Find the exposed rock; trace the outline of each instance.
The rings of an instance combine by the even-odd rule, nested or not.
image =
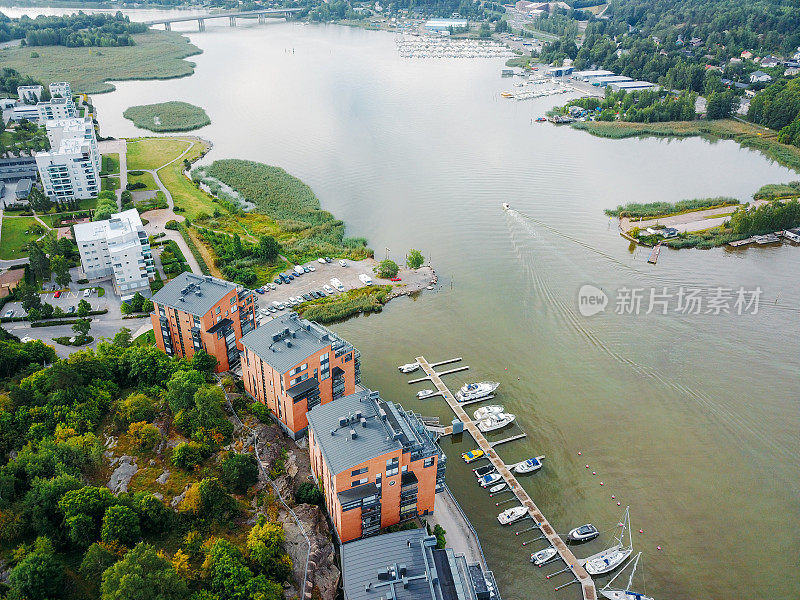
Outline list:
[[[8,561],[4,559],[0,559],[0,583],[7,584],[9,576],[11,572],[11,568],[8,565]]]
[[[135,458],[124,454],[123,456],[112,460],[111,465],[116,467],[112,474],[107,486],[114,494],[118,494],[122,492],[127,492],[131,478],[138,472],[138,468]]]
[[[316,506],[301,504],[292,508],[301,522],[311,544],[308,570],[307,591],[316,586],[323,600],[335,600],[340,573],[335,561],[334,546],[330,539],[329,526],[321,510]],[[279,519],[282,523],[286,534],[285,548],[293,560],[293,574],[298,586],[302,585],[306,562],[306,556],[309,549],[304,536],[292,517],[286,510],[282,509],[279,514]]]
[[[294,451],[288,451],[287,458],[285,462],[285,466],[286,472],[290,478],[294,479],[297,476],[298,470],[296,454]]]
[[[153,492],[153,494],[152,495],[158,499],[158,500],[163,501],[164,495],[159,492]]]
[[[170,502],[170,506],[173,508],[177,507],[184,499],[186,493],[190,486],[188,483],[180,495],[174,496]]]
[[[170,475],[170,473],[168,470],[164,470],[164,471],[155,481],[160,484],[166,484],[167,481]]]

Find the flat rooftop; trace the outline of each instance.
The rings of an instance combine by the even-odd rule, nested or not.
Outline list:
[[[142,222],[138,212],[135,208],[118,213],[112,214],[110,219],[106,220],[86,223],[79,223],[74,225],[75,239],[76,243],[95,241],[97,240],[119,235],[130,232],[142,227]]]
[[[151,298],[154,303],[175,308],[197,316],[203,316],[217,303],[231,291],[239,288],[239,285],[209,276],[201,276],[185,272],[179,275],[169,282]]]

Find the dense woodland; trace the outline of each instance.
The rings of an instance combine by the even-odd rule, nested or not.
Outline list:
[[[147,30],[147,26],[140,23],[131,23],[129,19],[119,12],[113,15],[107,14],[96,14],[90,15],[80,12],[67,16],[39,16],[34,19],[24,16],[18,19],[12,19],[0,13],[0,42],[21,39],[31,46],[46,46],[59,45],[71,47],[99,46],[103,47],[116,46],[128,46],[134,44],[132,34],[141,33]]]
[[[800,146],[800,79],[794,79],[789,81],[783,80],[775,82],[755,96],[750,104],[748,117],[755,122],[779,131],[778,139],[783,143]]]
[[[11,600],[38,600],[66,598],[101,598],[105,600],[278,600],[293,564],[283,549],[285,533],[268,508],[249,526],[240,517],[249,509],[258,470],[254,456],[221,450],[231,442],[233,425],[224,413],[225,393],[209,376],[217,361],[201,351],[190,360],[171,358],[152,346],[132,344],[129,330],[122,329],[112,340],[100,343],[96,351],[86,350],[59,361],[52,348],[39,341],[24,343],[0,329],[0,453],[4,458],[0,473],[0,549],[10,571],[7,586],[0,586],[0,598]],[[166,458],[180,489],[186,484],[183,500],[174,509],[140,481],[131,492],[113,493],[105,484],[108,474],[107,448],[138,457],[139,463]],[[176,432],[184,441],[167,445],[164,430]]]

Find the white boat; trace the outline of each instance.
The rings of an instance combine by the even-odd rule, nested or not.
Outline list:
[[[584,568],[590,575],[595,576],[606,574],[620,567],[631,554],[633,549],[629,518],[629,507],[626,507],[625,517],[623,521],[621,531],[616,545],[613,546],[604,551],[590,557],[586,561]],[[622,543],[627,529],[629,541],[626,545]]]
[[[515,506],[517,507],[510,508],[500,513],[497,518],[501,525],[507,525],[523,518],[528,514],[528,509],[523,506]]]
[[[490,473],[479,478],[478,480],[480,485],[484,488],[495,485],[502,479],[502,475],[498,473]]]
[[[599,532],[595,526],[591,524],[585,524],[571,530],[566,536],[568,541],[573,542],[586,542],[599,536]]]
[[[498,388],[500,384],[496,382],[485,381],[483,382],[466,384],[460,388],[456,395],[458,401],[461,402],[478,399],[490,395]]]
[[[552,558],[557,554],[557,550],[551,546],[537,552],[531,554],[531,562],[537,566],[541,566]]]
[[[641,553],[637,554],[636,558],[631,561],[618,573],[600,590],[600,594],[610,600],[653,600],[653,598],[640,593],[635,592],[631,590],[633,578]],[[610,588],[613,582],[631,563],[633,566],[626,589],[620,589]]]
[[[419,391],[416,395],[418,399],[422,399],[434,394],[434,390],[429,389],[426,389]]]
[[[415,371],[421,366],[417,363],[409,363],[399,366],[398,369],[403,373],[410,373]]]
[[[503,210],[508,210],[510,209],[510,205],[507,203],[502,203],[502,206]]]
[[[504,407],[500,405],[490,405],[484,407],[478,408],[473,414],[474,420],[479,421],[487,417],[488,415],[501,413],[504,411]]]
[[[516,418],[514,414],[506,413],[499,413],[497,414],[492,414],[479,422],[477,426],[480,431],[484,433],[500,429],[512,423]]]
[[[540,456],[538,457],[532,458],[517,464],[513,467],[513,471],[518,474],[522,474],[534,472],[538,470],[543,466],[541,461],[546,457]]]
[[[504,482],[501,483],[496,485],[490,488],[489,487],[489,492],[493,494],[501,491],[505,488],[507,484]]]

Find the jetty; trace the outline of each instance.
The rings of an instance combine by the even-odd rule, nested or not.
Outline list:
[[[562,572],[571,572],[575,578],[570,582],[557,587],[557,589],[573,583],[580,583],[583,600],[597,600],[597,592],[593,581],[583,566],[583,562],[574,555],[556,531],[549,523],[529,495],[522,487],[510,469],[499,457],[493,449],[494,444],[490,443],[441,379],[442,373],[437,373],[425,357],[421,356],[414,359],[428,376],[414,381],[431,380],[437,391],[447,402],[458,419],[464,423],[464,427],[470,434],[504,480],[515,497],[527,510],[529,516],[564,562],[566,566]],[[515,436],[499,442],[505,442],[520,438]]]
[[[661,243],[659,242],[651,251],[650,255],[647,262],[651,264],[657,264],[658,258],[660,254],[661,248]]]

